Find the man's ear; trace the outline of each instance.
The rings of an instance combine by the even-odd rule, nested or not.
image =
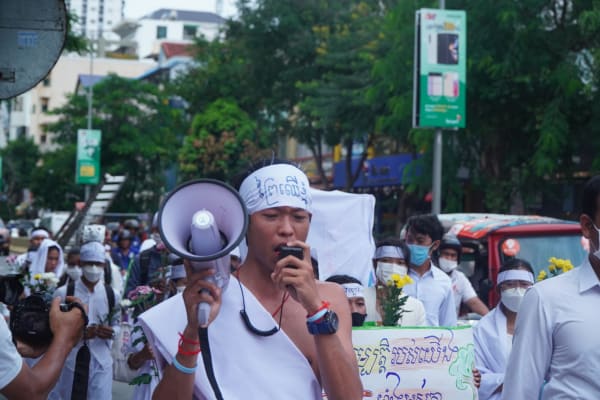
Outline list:
[[[579,220],[582,233],[585,238],[590,239],[595,231],[592,220],[591,219],[587,214],[581,214]]]
[[[439,240],[435,240],[431,245],[429,249],[429,254],[433,254],[437,249],[439,246],[441,241]]]

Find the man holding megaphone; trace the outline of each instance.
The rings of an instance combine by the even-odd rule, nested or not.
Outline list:
[[[163,370],[163,375],[153,398],[252,399],[264,398],[283,399],[321,399],[323,389],[330,399],[362,399],[362,389],[351,340],[351,315],[344,292],[338,285],[315,280],[310,259],[310,248],[305,242],[310,227],[312,201],[307,176],[292,164],[269,161],[253,168],[240,180],[239,193],[231,194],[215,181],[200,181],[193,185],[184,185],[168,196],[161,208],[160,228],[166,247],[185,259],[188,284],[182,296],[176,296],[142,314],[141,322]],[[224,276],[230,252],[245,235],[248,251],[236,277]],[[219,230],[213,237],[220,237],[220,245],[212,248],[211,234],[202,233],[201,227],[207,220]],[[188,228],[174,227],[177,222],[186,220]],[[208,210],[210,217],[199,215]],[[222,259],[227,259],[226,267],[222,266]],[[241,217],[238,208],[245,214]]]

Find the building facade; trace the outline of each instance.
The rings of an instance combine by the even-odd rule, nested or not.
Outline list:
[[[66,0],[67,7],[71,13],[77,15],[78,21],[72,29],[76,32],[81,32],[86,38],[97,39],[101,37],[108,40],[117,40],[118,36],[111,30],[124,18],[124,12],[125,0]]]
[[[137,20],[129,19],[122,20],[113,30],[124,44],[119,50],[124,53],[137,56],[137,58],[157,58],[163,42],[190,44],[198,37],[204,36],[207,40],[211,40],[218,36],[219,29],[225,21],[222,17],[212,12],[180,10],[172,9],[159,9]],[[132,47],[129,43],[137,47]]]

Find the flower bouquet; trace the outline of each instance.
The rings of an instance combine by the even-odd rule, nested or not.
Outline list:
[[[379,285],[377,288],[378,296],[382,317],[382,324],[385,326],[397,326],[405,311],[404,307],[409,295],[404,295],[402,289],[405,285],[413,283],[413,280],[407,275],[401,276],[397,274],[392,274],[391,279],[386,282],[386,285]]]
[[[547,268],[548,272],[543,268],[538,274],[536,281],[541,281],[545,279],[553,277],[565,272],[571,271],[574,267],[570,260],[564,259],[559,259],[555,257],[551,257],[549,260],[550,265]]]
[[[56,288],[59,281],[58,277],[52,271],[47,273],[38,273],[34,274],[31,280],[25,278],[24,285],[30,289],[31,293],[40,293],[38,292],[48,293],[52,294]]]
[[[147,285],[142,285],[135,288],[128,293],[127,298],[130,302],[127,307],[133,307],[133,315],[135,319],[142,313],[161,301],[160,300],[159,295],[161,295],[162,291]]]

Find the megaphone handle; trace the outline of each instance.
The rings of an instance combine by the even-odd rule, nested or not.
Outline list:
[[[205,302],[203,302],[198,304],[198,318],[199,326],[205,326],[208,324],[210,313],[210,304]],[[208,292],[207,288],[202,290]]]

